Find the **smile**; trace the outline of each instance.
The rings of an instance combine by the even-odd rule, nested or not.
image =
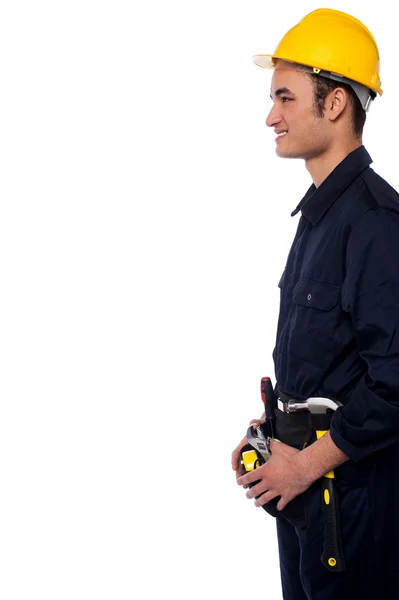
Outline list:
[[[276,142],[286,135],[289,132],[285,131],[280,132],[282,133],[277,134],[276,141]]]

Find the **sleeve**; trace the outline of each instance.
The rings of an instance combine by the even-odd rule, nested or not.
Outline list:
[[[333,415],[330,433],[333,441],[351,460],[358,461],[380,450],[399,443],[399,214],[386,210],[368,211],[352,232],[348,242],[346,260],[346,276],[342,289],[343,309],[350,314],[359,357],[365,362],[365,374],[357,383],[348,402]]]

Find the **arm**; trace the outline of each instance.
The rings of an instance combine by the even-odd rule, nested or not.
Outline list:
[[[358,461],[380,450],[398,442],[399,426],[399,215],[388,210],[368,211],[352,232],[348,242],[346,267],[347,275],[342,289],[344,308],[351,316],[359,356],[364,362],[368,372],[358,381],[348,402],[334,414],[331,424],[331,438],[337,447],[354,461]]]
[[[338,448],[332,440],[329,431],[324,436],[297,454],[296,458],[298,469],[305,477],[306,472],[311,483],[312,483],[324,475],[347,461],[348,457]]]

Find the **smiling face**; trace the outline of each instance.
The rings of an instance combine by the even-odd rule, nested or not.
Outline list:
[[[273,101],[273,106],[266,120],[267,127],[273,127],[277,135],[276,142],[276,152],[278,156],[289,158],[301,158],[307,160],[317,157],[327,152],[332,142],[332,132],[328,118],[318,117],[315,112],[313,92],[313,85],[306,73],[302,71],[294,69],[292,65],[279,60],[274,70],[271,85],[271,97]]]

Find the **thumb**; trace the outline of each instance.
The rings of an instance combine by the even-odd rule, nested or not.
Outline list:
[[[270,451],[278,449],[279,445],[280,444],[281,444],[280,440],[272,438],[268,438],[268,442]]]

